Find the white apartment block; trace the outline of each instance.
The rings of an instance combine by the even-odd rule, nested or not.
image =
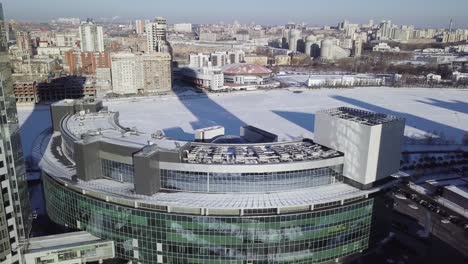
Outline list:
[[[213,67],[222,67],[227,64],[227,54],[224,52],[216,52],[211,54],[211,63]]]
[[[89,20],[84,22],[80,25],[79,32],[81,43],[81,52],[104,52],[103,27],[96,25],[93,21]]]
[[[227,61],[228,64],[235,64],[244,62],[245,54],[245,52],[240,50],[236,51],[228,52],[227,55],[228,56]]]
[[[56,34],[55,37],[55,45],[59,47],[75,47],[78,39],[78,34],[74,33],[64,33],[62,34]]]
[[[176,32],[187,33],[191,33],[192,31],[192,24],[190,23],[180,23],[178,24],[174,24],[174,31]]]
[[[138,53],[123,52],[121,53],[116,53],[111,55],[112,80],[113,92],[119,94],[151,93],[160,92],[166,92],[172,90],[172,76],[171,55],[168,53],[152,53],[148,54]]]
[[[222,67],[228,64],[236,64],[241,63],[245,61],[245,52],[240,50],[236,51],[224,52],[216,52],[209,54],[197,53],[199,54],[189,54],[189,67],[195,68],[212,67]]]
[[[182,73],[185,80],[190,82],[194,84],[195,86],[208,89],[212,91],[218,91],[224,89],[224,76],[223,71],[219,68],[203,67],[205,68],[183,68]]]
[[[206,54],[200,53],[196,54],[190,54],[189,57],[189,67],[196,68],[198,68],[207,67],[211,65],[210,58],[210,56]]]
[[[135,54],[129,53],[117,53],[111,55],[111,66],[112,82],[113,92],[119,94],[127,94],[138,93],[138,86],[136,82],[137,79],[136,58]]]
[[[145,32],[145,27],[146,25],[144,20],[137,20],[135,21],[135,25],[136,33],[139,34],[144,34]]]
[[[152,23],[148,23],[146,26],[147,41],[148,49],[149,52],[168,52],[168,50],[165,50],[167,46],[167,21],[163,18],[156,18],[156,22]]]

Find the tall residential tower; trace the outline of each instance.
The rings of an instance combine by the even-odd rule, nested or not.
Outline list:
[[[150,23],[146,25],[147,40],[148,48],[148,52],[170,52],[170,48],[167,42],[167,23],[166,19],[157,16],[154,23]]]
[[[89,19],[80,25],[79,31],[81,42],[81,52],[104,52],[103,29],[101,26],[97,26],[91,19]]]
[[[25,178],[25,168],[16,107],[16,101],[14,96],[11,75],[11,67],[8,56],[8,49],[5,24],[2,6],[0,2],[0,111],[0,179],[2,194],[0,197],[0,263],[5,264],[20,263],[20,253],[23,243],[27,238],[29,234],[31,223],[29,203],[27,186]]]

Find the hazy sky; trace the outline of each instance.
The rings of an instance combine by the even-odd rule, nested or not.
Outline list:
[[[438,27],[446,27],[452,17],[455,22],[455,26],[468,28],[468,0],[324,0],[183,0],[42,0],[0,0],[3,4],[6,17],[24,21],[41,21],[45,22],[58,17],[65,17],[96,18],[94,19],[119,17],[118,21],[128,21],[138,18],[152,18],[158,16],[165,16],[170,23],[182,22],[207,23],[223,21],[229,23],[236,19],[246,23],[255,22],[261,24],[283,24],[289,21],[304,22],[317,25],[334,24],[345,18],[352,21],[361,23],[371,19],[378,21],[385,19],[389,19],[399,24],[413,24],[417,26]]]

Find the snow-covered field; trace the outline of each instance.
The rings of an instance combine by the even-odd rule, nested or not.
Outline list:
[[[446,138],[459,141],[468,130],[468,91],[443,89],[399,89],[378,87],[374,88],[340,89],[304,90],[301,93],[295,93],[291,90],[260,91],[225,94],[212,94],[208,97],[202,97],[195,99],[182,96],[119,100],[104,102],[112,110],[119,111],[121,124],[128,127],[135,127],[142,132],[153,133],[162,129],[169,137],[188,140],[193,139],[194,130],[208,126],[221,125],[226,128],[226,133],[238,135],[240,126],[247,124],[256,126],[279,135],[281,139],[288,139],[300,136],[313,137],[314,119],[314,113],[323,109],[343,106],[347,106],[401,116],[407,119],[407,127],[405,134],[410,137],[420,137],[428,132],[433,131],[444,134]],[[21,123],[30,118],[24,127],[23,132],[26,153],[30,147],[31,137],[39,133],[50,123],[47,108],[40,107],[31,117],[32,108],[20,108],[19,111]]]
[[[362,109],[401,116],[407,119],[406,135],[412,137],[420,136],[430,131],[442,132],[447,138],[460,139],[468,129],[468,91],[440,89],[403,89],[381,88],[360,88],[356,89],[341,89],[305,90],[301,93],[294,93],[288,90],[260,91],[229,94],[213,94],[206,98],[184,100],[174,97],[143,99],[139,99],[132,102],[124,101],[107,102],[109,109],[120,111],[122,124],[129,127],[136,127],[145,132],[152,133],[158,130],[164,130],[167,136],[191,140],[195,129],[215,125],[224,125],[228,134],[238,134],[240,126],[247,124],[257,126],[277,134],[282,138],[291,138],[299,136],[313,136],[314,118],[314,113],[322,109],[344,106],[356,107]]]

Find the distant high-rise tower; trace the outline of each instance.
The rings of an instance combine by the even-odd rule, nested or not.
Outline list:
[[[289,22],[289,23],[285,25],[285,29],[288,30],[292,30],[297,28],[296,24],[293,22]]]
[[[30,232],[31,222],[27,185],[25,177],[25,167],[19,128],[16,105],[11,76],[11,68],[9,60],[7,40],[6,36],[7,32],[5,26],[2,4],[0,2],[0,80],[0,91],[3,95],[0,97],[1,113],[2,111],[0,126],[0,180],[2,191],[0,198],[0,264],[20,263],[20,254],[25,241],[28,237]]]
[[[29,32],[21,31],[17,31],[16,34],[16,44],[20,52],[27,53],[27,54],[32,55],[32,43],[31,36]]]
[[[167,42],[167,22],[165,18],[157,17],[154,23],[150,23],[146,25],[147,40],[148,48],[148,52],[170,52],[170,48]]]
[[[145,22],[142,20],[136,20],[135,23],[136,33],[139,34],[143,34],[145,31]]]
[[[356,58],[361,57],[362,53],[362,45],[363,47],[362,39],[358,37],[359,38],[355,38],[357,39],[353,41],[353,56]]]
[[[449,32],[452,32],[453,28],[453,19],[450,19]]]
[[[97,26],[90,18],[86,22],[82,22],[79,29],[80,36],[81,42],[81,52],[104,52],[103,29],[101,26]]]
[[[380,25],[379,34],[380,32],[380,39],[385,40],[387,40],[391,38],[392,32],[392,22],[389,20],[384,20]]]

